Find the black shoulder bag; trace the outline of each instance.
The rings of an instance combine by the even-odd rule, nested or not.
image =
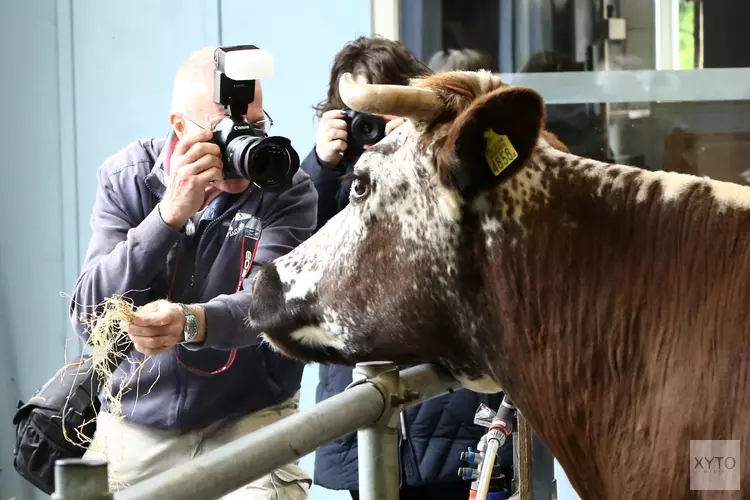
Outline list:
[[[54,493],[54,467],[57,459],[82,458],[93,437],[96,426],[95,418],[100,409],[100,402],[97,396],[102,383],[93,368],[93,358],[89,355],[82,355],[61,369],[34,394],[25,404],[20,401],[12,423],[16,426],[16,441],[14,451],[14,467],[21,476],[46,494]],[[125,352],[132,344],[128,341],[117,347],[119,352]],[[112,352],[112,361],[119,353]]]

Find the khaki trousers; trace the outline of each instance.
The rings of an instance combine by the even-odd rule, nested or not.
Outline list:
[[[83,458],[108,459],[110,471],[110,487],[112,491],[118,491],[154,475],[169,469],[297,412],[299,407],[299,392],[293,397],[278,406],[265,409],[235,420],[223,420],[198,430],[185,433],[148,428],[122,419],[116,419],[108,413],[100,412],[97,418],[97,428],[92,443]],[[311,483],[310,477],[294,462],[285,466],[221,498],[227,500],[305,500]]]

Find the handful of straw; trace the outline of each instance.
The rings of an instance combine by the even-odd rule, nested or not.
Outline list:
[[[130,340],[125,330],[135,317],[137,309],[131,302],[119,296],[113,296],[107,299],[95,310],[99,311],[86,321],[89,341],[92,347],[92,363],[96,376],[103,382],[102,391],[109,404],[109,412],[113,417],[121,418],[121,405],[120,401],[123,393],[123,383],[114,394],[112,388],[112,372],[128,357],[125,351]]]
[[[94,308],[95,312],[82,319],[88,333],[89,343],[92,347],[92,368],[96,377],[102,382],[100,390],[109,407],[108,412],[113,420],[120,422],[123,418],[121,401],[123,394],[127,391],[133,378],[139,375],[148,357],[141,361],[133,360],[126,351],[130,342],[126,328],[135,318],[138,308],[129,300],[119,295],[113,295]],[[131,376],[117,387],[113,388],[113,372],[120,365],[128,366],[132,364],[137,368],[131,372]],[[87,441],[93,451],[103,454],[111,464],[116,462],[111,455],[111,447],[105,445],[100,448],[91,447],[93,443],[80,433],[79,440]],[[124,485],[124,482],[117,480],[114,473],[115,467],[110,467],[110,482],[112,486]],[[108,436],[104,436],[105,442]]]

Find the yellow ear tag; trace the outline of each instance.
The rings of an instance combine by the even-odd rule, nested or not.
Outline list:
[[[491,129],[487,129],[484,133],[486,140],[486,148],[485,157],[494,175],[497,176],[511,164],[518,156],[517,152],[506,135],[500,135],[496,133]]]

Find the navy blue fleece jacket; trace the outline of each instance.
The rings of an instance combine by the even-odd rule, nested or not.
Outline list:
[[[125,361],[115,370],[113,385],[129,384],[122,398],[122,415],[131,421],[154,428],[188,430],[202,427],[222,418],[239,416],[279,403],[295,394],[300,388],[303,364],[275,353],[260,343],[257,334],[246,325],[246,314],[253,299],[249,285],[260,265],[289,252],[312,234],[317,216],[317,193],[308,175],[300,170],[295,177],[292,186],[279,193],[269,193],[253,187],[238,195],[222,194],[211,203],[199,219],[180,231],[170,228],[161,218],[158,205],[165,191],[165,165],[175,142],[175,136],[134,142],[106,160],[98,170],[98,185],[90,222],[92,233],[80,275],[75,285],[70,311],[72,323],[82,338],[88,337],[81,316],[94,312],[92,308],[114,294],[125,295],[138,306],[171,295],[171,301],[202,304],[206,312],[206,339],[203,345],[189,348],[179,345],[160,355],[150,357],[141,369],[138,365],[145,357],[132,348],[131,362]],[[247,249],[252,249],[253,263],[240,291],[238,287]],[[195,371],[212,372],[224,366],[235,347],[236,357],[228,370],[213,376],[198,375]],[[108,409],[108,401],[102,401],[103,409]]]

